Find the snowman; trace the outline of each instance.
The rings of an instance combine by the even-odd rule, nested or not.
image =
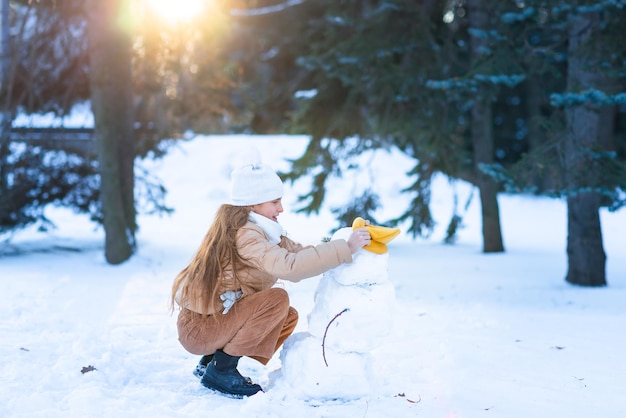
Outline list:
[[[351,228],[342,228],[333,235],[332,239],[347,239],[354,228],[366,227],[371,235],[371,244],[353,255],[352,263],[342,265],[325,273],[321,278],[315,293],[314,308],[308,316],[308,332],[295,333],[285,342],[281,355],[283,377],[292,385],[298,396],[307,399],[330,400],[340,398],[346,400],[357,399],[373,393],[374,388],[381,387],[375,383],[382,377],[374,367],[370,352],[384,343],[392,329],[393,309],[395,297],[395,289],[388,277],[388,253],[386,245],[400,233],[399,229],[368,225],[362,218],[356,218]]]

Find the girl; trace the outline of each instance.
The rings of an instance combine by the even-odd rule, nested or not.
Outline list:
[[[231,204],[224,204],[218,210],[214,220],[192,260],[177,276],[173,285],[171,300],[172,310],[177,303],[180,308],[177,324],[179,340],[184,348],[191,353],[203,356],[194,373],[205,387],[236,397],[251,396],[263,389],[237,371],[238,360],[243,356],[251,357],[265,365],[295,328],[298,318],[298,312],[289,305],[289,297],[284,289],[273,287],[279,278],[294,282],[321,274],[344,263],[351,263],[353,254],[371,241],[366,227],[355,230],[347,240],[336,240],[313,246],[303,246],[286,237],[277,219],[282,211],[283,183],[273,169],[258,161],[234,170],[231,174]]]

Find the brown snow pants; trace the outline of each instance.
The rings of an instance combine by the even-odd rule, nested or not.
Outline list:
[[[227,314],[202,315],[186,309],[180,311],[177,322],[179,340],[184,348],[191,353],[199,355],[212,354],[219,348],[231,356],[247,356],[255,359],[263,364],[267,364],[272,356],[284,341],[295,329],[298,319],[298,313],[294,308],[289,306],[289,300],[287,292],[280,288],[271,288],[245,297],[236,302]]]

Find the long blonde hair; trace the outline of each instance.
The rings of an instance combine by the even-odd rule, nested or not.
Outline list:
[[[248,220],[250,208],[225,204],[219,207],[212,224],[206,234],[198,250],[187,267],[180,272],[174,280],[171,297],[171,311],[175,308],[177,294],[179,293],[179,302],[184,306],[186,300],[190,298],[197,298],[203,308],[203,313],[217,312],[215,303],[219,289],[219,281],[226,269],[230,267],[235,280],[237,280],[237,270],[248,264],[239,254],[236,247],[236,235],[238,231]]]

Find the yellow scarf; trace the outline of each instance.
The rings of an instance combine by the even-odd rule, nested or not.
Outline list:
[[[353,230],[366,227],[371,237],[371,243],[363,247],[365,249],[378,254],[383,254],[388,251],[387,244],[397,236],[401,232],[399,228],[392,228],[379,226],[367,225],[364,219],[358,216],[353,222],[352,226]]]

